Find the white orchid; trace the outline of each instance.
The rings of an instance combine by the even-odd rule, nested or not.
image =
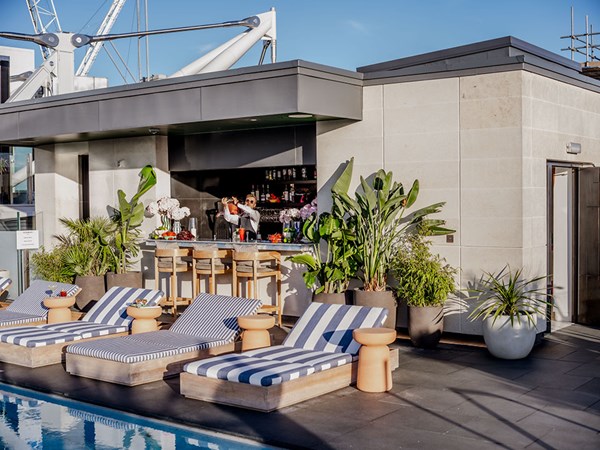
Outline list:
[[[190,215],[190,211],[188,207],[177,207],[172,209],[171,209],[168,214],[169,217],[174,220],[180,220]]]

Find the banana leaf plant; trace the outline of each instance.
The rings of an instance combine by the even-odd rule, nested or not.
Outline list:
[[[139,201],[142,195],[152,188],[157,182],[156,174],[152,166],[147,165],[140,171],[139,175],[140,179],[137,191],[128,202],[125,192],[119,189],[117,192],[118,200],[118,209],[114,209],[111,218],[116,225],[116,229],[114,239],[116,262],[116,273],[125,273],[130,267],[134,259],[139,255],[140,247],[139,243],[141,231],[140,227],[144,219],[144,207],[143,203]]]
[[[415,180],[409,191],[405,193],[403,185],[393,180],[393,174],[380,169],[368,181],[361,176],[359,185],[352,198],[348,193],[352,177],[354,157],[352,158],[332,188],[333,207],[346,216],[349,225],[355,236],[356,251],[354,255],[363,285],[365,291],[384,291],[387,287],[387,275],[394,257],[399,240],[404,233],[414,232],[419,224],[426,227],[432,235],[442,235],[455,232],[442,226],[446,223],[442,220],[426,218],[431,214],[440,212],[444,202],[436,203],[408,213],[408,209],[416,202],[419,191],[419,181]]]
[[[355,276],[356,268],[354,236],[342,217],[333,213],[313,214],[304,222],[302,233],[312,243],[314,248],[313,253],[295,255],[288,258],[292,262],[305,265],[307,270],[302,274],[307,288],[314,289],[314,293],[343,293],[348,287],[350,279]]]

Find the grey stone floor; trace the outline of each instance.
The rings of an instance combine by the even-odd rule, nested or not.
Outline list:
[[[528,358],[520,361],[503,361],[491,357],[484,348],[444,344],[435,350],[418,350],[402,339],[395,344],[400,350],[400,367],[393,373],[394,387],[389,393],[368,394],[351,387],[269,414],[260,413],[186,399],[179,395],[178,378],[131,388],[70,376],[58,365],[37,369],[28,369],[0,363],[0,381],[139,414],[246,437],[284,448],[343,449],[397,449],[401,448],[480,449],[494,448],[515,449],[600,449],[600,329],[572,325],[545,337]]]

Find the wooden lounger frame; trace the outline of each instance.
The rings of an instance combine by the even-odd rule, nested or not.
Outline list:
[[[205,377],[183,372],[180,377],[180,393],[186,397],[199,400],[245,408],[265,412],[269,412],[307,400],[348,386],[356,382],[358,362],[345,365],[313,374],[272,386],[259,386]],[[398,349],[390,349],[390,361],[391,371],[399,366],[399,354]]]
[[[76,341],[72,341],[39,347],[24,347],[19,345],[4,343],[0,343],[0,361],[30,368],[34,368],[61,363],[64,359],[64,347],[70,344],[80,342],[84,342],[111,337],[114,337],[129,334],[126,332],[89,338]]]
[[[73,375],[129,386],[134,386],[156,381],[175,376],[181,373],[185,364],[192,361],[234,351],[236,343],[230,343],[216,347],[202,349],[171,356],[132,363],[127,363],[74,354],[70,353],[66,355],[66,371]]]

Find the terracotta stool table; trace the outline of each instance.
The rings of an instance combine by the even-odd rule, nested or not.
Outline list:
[[[158,331],[158,324],[155,319],[162,314],[162,306],[151,306],[143,307],[127,306],[127,314],[134,318],[131,329],[131,333],[135,334],[153,331]]]
[[[43,300],[43,304],[48,308],[47,323],[50,324],[65,322],[70,322],[72,319],[70,307],[74,305],[77,297],[71,296],[65,296],[63,297],[59,296],[57,297],[49,297]]]
[[[242,336],[242,351],[252,350],[258,348],[267,347],[271,345],[269,332],[267,330],[271,328],[275,325],[275,316],[261,314],[257,315],[240,316],[237,318],[239,326],[244,330]]]
[[[353,330],[353,338],[362,345],[359,351],[357,381],[357,388],[362,391],[369,392],[384,392],[389,391],[392,387],[392,382],[389,355],[389,350],[387,345],[395,341],[397,335],[395,330],[386,328],[365,328]]]

